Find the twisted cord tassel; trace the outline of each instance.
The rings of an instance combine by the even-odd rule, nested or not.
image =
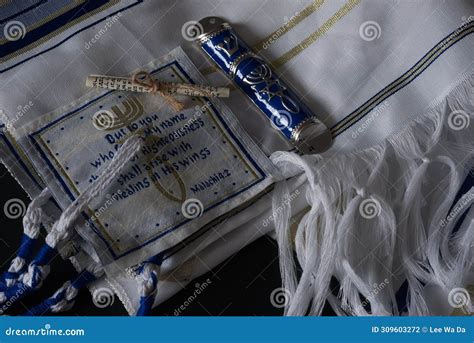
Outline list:
[[[140,300],[140,306],[135,316],[146,316],[150,315],[152,310],[157,291],[157,288],[161,270],[161,266],[163,261],[163,253],[160,253],[142,264],[138,268],[136,272],[135,278],[139,283],[139,289],[141,297]]]
[[[56,254],[58,245],[62,242],[67,241],[71,233],[70,227],[91,200],[109,185],[121,171],[128,161],[133,158],[143,145],[143,141],[140,137],[135,135],[126,140],[118,152],[112,160],[102,171],[98,178],[64,211],[60,217],[54,224],[49,234],[46,236],[45,243],[36,257],[28,266],[26,272],[19,276],[17,284],[0,292],[0,304],[7,302],[13,303],[40,288],[43,282],[50,272],[50,263],[52,259]]]
[[[40,316],[67,311],[73,307],[79,291],[103,275],[103,269],[99,264],[95,263],[90,266],[79,273],[75,278],[64,283],[62,287],[57,290],[53,295],[34,307],[21,314],[24,316]]]
[[[23,218],[23,225],[24,231],[21,240],[20,246],[17,252],[17,256],[11,261],[8,271],[4,272],[0,277],[0,291],[12,286],[17,282],[19,276],[24,272],[27,265],[31,260],[34,246],[38,239],[41,227],[42,224],[46,224],[47,218],[41,208],[43,206],[47,203],[51,196],[49,189],[45,188],[29,205],[25,215]]]

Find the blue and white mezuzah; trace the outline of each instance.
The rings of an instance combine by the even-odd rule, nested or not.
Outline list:
[[[321,152],[327,149],[331,143],[331,134],[327,128],[316,116],[297,96],[282,79],[277,76],[268,63],[254,53],[251,49],[235,32],[229,24],[216,17],[206,17],[199,22],[204,32],[199,37],[199,41],[202,48],[207,54],[235,83],[271,121],[273,126],[290,141],[301,153],[314,153]]]

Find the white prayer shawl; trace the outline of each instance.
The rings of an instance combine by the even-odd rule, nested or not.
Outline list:
[[[42,115],[67,104],[83,95],[85,77],[90,74],[126,75],[176,47],[180,43],[193,61],[212,84],[224,84],[226,80],[223,75],[213,72],[203,55],[183,38],[183,24],[211,15],[223,17],[233,24],[242,37],[272,63],[278,72],[331,129],[335,144],[321,156],[299,156],[286,150],[291,149],[241,93],[233,91],[226,103],[247,131],[278,167],[287,181],[278,183],[272,193],[206,233],[163,262],[154,305],[158,305],[177,292],[186,284],[257,238],[274,230],[279,247],[283,286],[290,294],[285,313],[289,315],[320,315],[326,299],[339,315],[423,315],[450,312],[449,293],[472,283],[472,252],[473,232],[472,211],[454,233],[456,220],[445,220],[453,208],[460,207],[460,217],[472,204],[472,194],[462,203],[457,194],[473,165],[473,91],[472,28],[468,23],[474,12],[472,2],[459,0],[447,2],[431,1],[270,1],[240,0],[215,3],[192,1],[121,2],[97,13],[54,37],[49,41],[2,63],[2,85],[0,99],[5,120],[16,130]],[[135,281],[124,272],[121,276],[98,280],[91,287],[91,291],[110,284],[131,315],[137,312],[140,298]],[[4,161],[33,197],[41,188],[28,180],[27,173],[5,154]],[[87,264],[94,252],[90,251],[73,260],[78,269]],[[103,33],[104,17],[118,12],[122,14]],[[304,213],[293,234],[290,230],[291,216]],[[406,280],[405,301],[396,301],[397,293]],[[27,105],[31,100],[33,104],[25,115],[18,115],[18,107]],[[339,288],[329,289],[331,278],[338,279]],[[296,275],[296,264],[302,267],[302,275]],[[444,295],[433,301],[432,294]]]

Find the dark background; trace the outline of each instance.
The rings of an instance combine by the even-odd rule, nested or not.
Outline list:
[[[212,282],[207,287],[185,310],[180,312],[180,316],[223,316],[283,315],[283,309],[272,306],[270,299],[271,292],[275,289],[281,287],[281,282],[278,261],[278,251],[276,242],[267,236],[264,236],[232,256],[208,273],[193,281],[183,290],[153,310],[153,315],[174,315],[174,311],[180,307],[194,292],[196,283],[202,283],[209,278]],[[30,201],[22,189],[4,167],[0,165],[1,196],[0,203],[1,230],[0,237],[0,271],[2,272],[8,268],[11,258],[15,255],[19,245],[22,232],[22,219],[9,219],[5,214],[3,209],[6,201],[13,198],[21,199],[27,207]],[[53,261],[51,274],[39,291],[19,302],[8,314],[17,314],[34,305],[53,294],[63,283],[75,275],[75,271],[70,262],[57,257]],[[61,315],[77,315],[81,316],[98,315],[128,315],[117,296],[111,306],[104,308],[99,308],[94,305],[90,291],[84,290],[80,293],[72,310]]]

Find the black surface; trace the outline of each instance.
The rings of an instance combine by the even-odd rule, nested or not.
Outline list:
[[[271,292],[275,289],[281,287],[281,283],[277,256],[278,252],[276,242],[266,236],[259,239],[222,263],[208,273],[193,281],[183,290],[154,310],[153,315],[175,315],[177,310],[195,293],[197,283],[201,284],[209,278],[212,282],[178,315],[185,316],[212,316],[224,315],[228,316],[255,315],[282,315],[283,309],[272,306],[270,299]],[[5,169],[2,165],[0,169],[1,195],[0,269],[2,273],[8,266],[18,247],[23,229],[21,218],[11,219],[6,216],[4,210],[4,204],[9,200],[15,198],[20,199],[27,206],[30,201],[22,189]],[[57,257],[53,260],[51,273],[41,290],[18,303],[8,314],[17,314],[34,305],[53,294],[63,283],[74,276],[75,271],[70,262]],[[105,308],[99,308],[94,305],[91,294],[87,291],[81,291],[73,309],[61,315],[96,316],[109,315],[128,315],[117,296],[112,305]]]

